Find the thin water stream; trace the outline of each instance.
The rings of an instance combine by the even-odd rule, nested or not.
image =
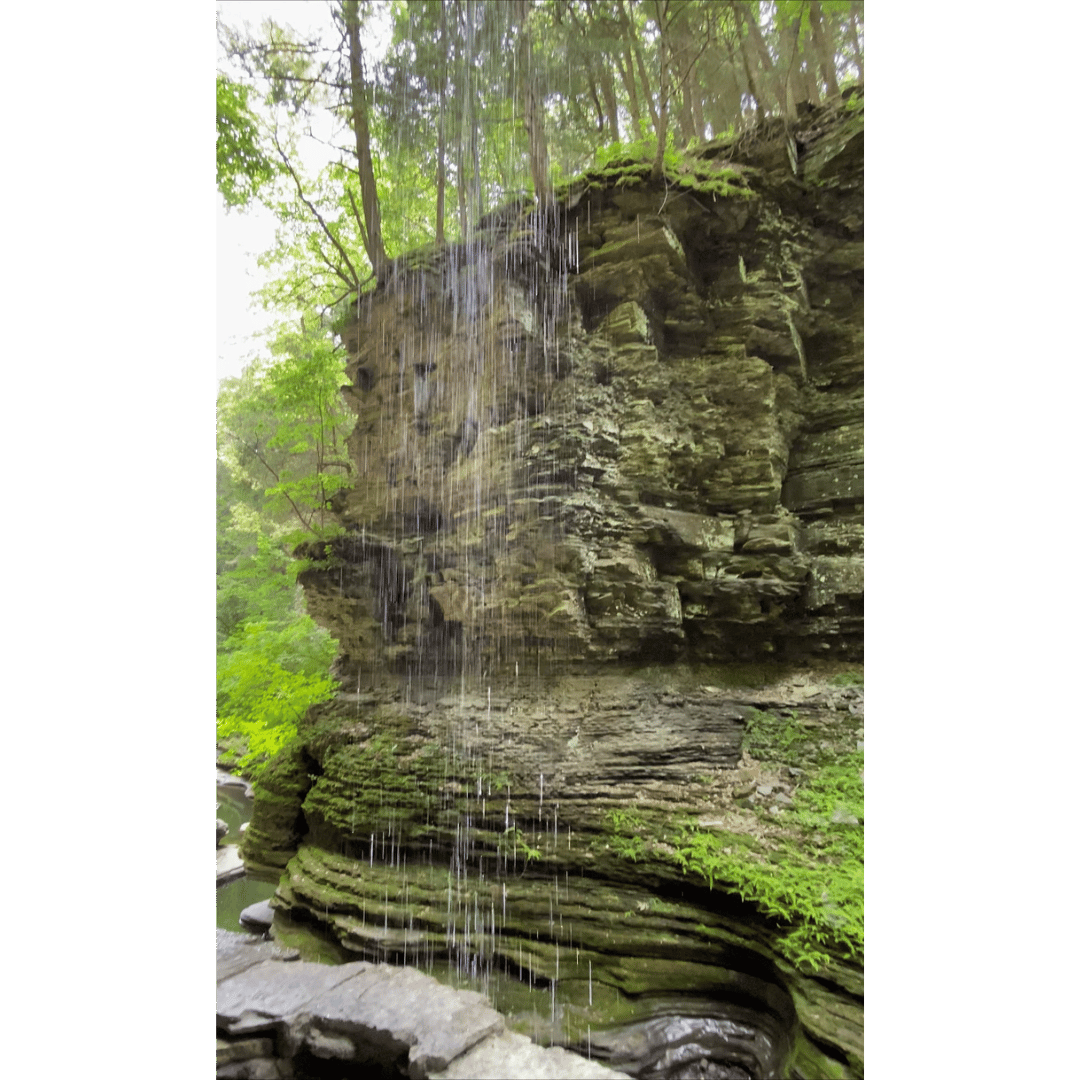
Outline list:
[[[283,944],[299,948],[302,958],[335,965],[359,958],[407,963],[450,986],[481,991],[506,1018],[508,1027],[543,1045],[561,1045],[646,1080],[676,1080],[693,1077],[740,1080],[780,1076],[790,1050],[793,1015],[790,999],[765,1005],[760,981],[748,975],[742,989],[736,976],[728,991],[714,994],[661,993],[629,994],[593,977],[593,960],[573,944],[573,925],[565,925],[553,896],[549,929],[556,943],[555,978],[545,978],[532,972],[528,945],[522,962],[513,962],[500,944],[507,911],[491,900],[482,913],[473,890],[454,888],[454,874],[444,866],[414,866],[408,876],[415,895],[423,896],[426,876],[433,888],[442,888],[452,912],[445,940],[436,942],[411,918],[421,901],[412,900],[407,926],[393,927],[388,923],[390,891],[367,909],[371,940],[350,950],[317,923],[296,921],[283,911],[276,913],[272,936]],[[238,918],[243,908],[274,896],[277,884],[243,876],[217,889],[217,926],[225,930],[245,930]],[[237,787],[217,787],[218,816],[230,826],[223,844],[238,844],[241,825],[250,819],[254,801]],[[401,862],[401,874],[407,870],[393,838],[373,837],[365,871],[369,875]],[[467,855],[463,838],[456,862],[460,875],[481,873],[493,897],[500,877],[495,866],[489,879]],[[509,906],[513,909],[515,889],[511,886]],[[633,956],[623,962],[632,968]]]

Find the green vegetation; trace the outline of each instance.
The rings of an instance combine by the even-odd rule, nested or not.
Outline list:
[[[830,681],[833,686],[843,687],[850,686],[858,686],[860,687],[864,685],[864,674],[862,669],[838,673]]]
[[[337,685],[327,676],[337,644],[306,615],[296,577],[307,564],[293,556],[294,545],[303,538],[333,536],[338,529],[326,510],[329,498],[347,482],[349,470],[343,444],[351,422],[338,393],[344,379],[342,358],[323,337],[281,327],[271,345],[271,360],[251,363],[240,378],[224,380],[218,399],[218,739],[229,742],[239,737],[248,748],[233,762],[251,775],[296,733],[296,724],[312,704],[329,699]]]
[[[323,752],[322,772],[308,794],[304,804],[305,813],[314,812],[344,835],[365,839],[371,831],[412,838],[426,828],[438,828],[442,806],[436,792],[444,773],[444,761],[435,745],[418,747],[415,740],[409,740],[402,725],[395,730],[381,730],[362,741],[336,743]],[[309,732],[305,727],[304,740],[311,746]]]
[[[863,892],[864,878],[862,752],[848,754],[807,774],[807,782],[795,791],[793,809],[785,812],[785,836],[767,846],[744,834],[707,829],[686,822],[676,843],[674,859],[682,869],[756,904],[762,912],[791,926],[779,940],[781,953],[795,965],[817,971],[834,956],[862,962],[864,945]]]
[[[340,394],[345,380],[344,332],[360,294],[386,280],[394,262],[420,266],[445,244],[484,229],[492,207],[540,203],[591,188],[652,188],[657,201],[684,191],[716,198],[753,198],[754,175],[723,157],[737,140],[769,116],[795,120],[797,102],[817,103],[863,75],[862,4],[846,2],[739,4],[599,0],[391,4],[341,0],[330,5],[337,32],[328,41],[310,40],[270,20],[252,31],[221,28],[224,71],[217,75],[217,183],[226,205],[242,210],[259,199],[278,223],[274,246],[259,258],[271,277],[258,298],[281,319],[267,334],[263,355],[221,388],[218,404],[218,739],[244,743],[239,765],[256,776],[337,687],[327,674],[337,645],[306,615],[296,577],[308,564],[294,555],[299,544],[331,542],[339,530],[330,504],[358,475],[345,446],[353,422]],[[811,968],[825,955],[861,951],[862,828],[841,822],[862,815],[860,756],[815,753],[793,809],[782,812],[790,837],[765,848],[689,825],[680,834],[675,858],[683,869],[738,892],[790,926],[786,949]],[[310,806],[346,830],[355,819],[433,828],[456,809],[455,796],[435,796],[446,762],[414,746],[403,727],[386,716],[367,741],[313,724],[307,746],[324,757]],[[755,711],[748,716],[745,748],[760,760],[806,764],[812,737],[797,720]],[[644,817],[615,809],[606,816],[608,847],[632,863],[652,853]],[[316,171],[306,169],[305,139],[326,122],[341,155]],[[779,668],[733,668],[717,677],[721,685],[769,686]],[[388,15],[389,43],[384,57],[371,48],[373,23],[379,10]],[[542,855],[514,828],[503,839],[528,864]],[[849,113],[862,112],[858,91],[844,103]],[[834,685],[856,685],[856,673],[843,673]],[[510,779],[481,777],[496,792]]]
[[[245,207],[250,204],[260,190],[278,174],[280,168],[262,151],[258,120],[248,104],[252,89],[219,73],[217,77],[216,98],[217,140],[216,148],[218,189],[229,207]]]
[[[744,750],[757,759],[767,761],[777,761],[793,765],[801,760],[802,752],[809,739],[808,732],[798,724],[797,714],[793,713],[790,718],[781,718],[767,712],[751,709],[747,718],[743,746]]]
[[[499,837],[498,850],[504,859],[512,860],[516,854],[523,857],[525,868],[532,861],[541,861],[542,853],[539,849],[529,845],[523,832],[516,826],[511,826]]]
[[[654,3],[649,0],[472,0],[467,4],[420,0],[382,5],[366,0],[337,0],[329,6],[336,33],[309,38],[270,18],[254,29],[219,26],[223,70],[218,76],[218,186],[229,205],[246,206],[257,196],[281,222],[276,246],[263,261],[281,271],[269,302],[285,312],[324,313],[386,276],[393,260],[418,247],[461,239],[484,227],[490,209],[517,199],[547,201],[574,176],[621,188],[665,183],[718,197],[748,197],[745,174],[715,155],[768,116],[797,120],[797,102],[817,103],[863,81],[862,4],[856,0],[731,4],[706,0]],[[302,143],[333,116],[342,153],[313,177],[305,171]],[[385,55],[376,55],[373,38],[390,30]],[[845,107],[861,108],[861,94],[849,94]]]
[[[809,735],[796,714],[784,719],[755,709],[748,716],[744,746],[757,760],[800,766],[791,806],[776,814],[761,805],[753,807],[760,827],[743,830],[703,826],[691,819],[671,823],[670,832],[662,821],[633,810],[616,809],[606,812],[604,842],[620,858],[637,863],[649,855],[669,860],[686,873],[751,903],[784,928],[777,945],[782,955],[801,970],[818,971],[833,958],[862,962],[864,942],[863,917],[863,752],[843,750],[852,741],[847,730],[832,734],[827,751],[809,744]]]
[[[261,763],[278,752],[296,733],[296,724],[309,706],[332,696],[338,685],[326,675],[337,646],[325,633],[320,633],[307,615],[294,620],[274,626],[264,622],[246,622],[225,642],[219,658],[217,704],[219,739],[238,733],[247,740],[247,752],[236,764],[255,776]]]
[[[642,833],[646,826],[643,818],[634,812],[615,809],[608,812],[605,819],[610,829],[608,840],[610,847],[620,857],[636,863],[645,852],[645,841]]]
[[[608,145],[597,150],[593,165],[574,178],[555,183],[556,196],[565,197],[572,192],[581,194],[591,189],[624,188],[640,186],[650,179],[656,154],[656,139],[645,138],[631,143]],[[748,184],[754,170],[703,158],[693,149],[678,151],[670,141],[662,158],[662,174],[666,184],[710,196],[752,198],[757,197]]]

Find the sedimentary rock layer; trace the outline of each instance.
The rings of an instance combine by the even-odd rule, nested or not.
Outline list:
[[[357,483],[335,503],[347,535],[308,552],[316,565],[303,579],[310,609],[342,642],[338,669],[346,678],[388,663],[405,670],[540,659],[550,665],[661,656],[691,660],[860,657],[862,622],[862,117],[840,101],[803,119],[795,137],[803,162],[797,174],[771,164],[786,135],[766,127],[747,139],[706,145],[680,175],[652,185],[643,166],[587,176],[555,209],[511,214],[468,242],[408,260],[340,326],[349,354],[347,395],[359,419],[349,442]]]
[[[690,988],[727,1008],[751,1008],[793,1077],[862,1075],[862,971],[841,953],[815,976],[777,945],[786,928],[723,880],[713,889],[678,862],[690,829],[755,842],[759,858],[784,860],[783,844],[797,841],[835,862],[826,840],[794,825],[793,794],[807,768],[858,756],[862,738],[862,691],[836,682],[837,664],[862,659],[862,114],[844,98],[804,115],[792,129],[772,122],[739,139],[710,144],[658,186],[631,160],[584,177],[543,213],[507,213],[467,243],[408,258],[339,325],[349,354],[347,395],[359,418],[349,443],[356,480],[334,503],[344,533],[306,548],[312,566],[302,577],[309,611],[340,640],[341,697],[305,717],[298,742],[266,773],[242,847],[249,867],[280,879],[275,908],[330,935],[353,956],[430,962],[437,956],[559,984],[580,1004],[585,976],[629,1000]],[[799,754],[782,769],[746,754],[746,727],[760,710],[774,716]],[[744,684],[730,676],[747,663],[758,665]],[[838,827],[862,829],[859,816],[846,814]]]

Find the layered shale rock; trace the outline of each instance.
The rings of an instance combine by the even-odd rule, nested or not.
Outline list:
[[[634,1075],[722,1075],[861,1076],[862,976],[858,961],[836,956],[816,974],[777,945],[784,923],[728,884],[687,873],[688,828],[753,839],[763,858],[783,859],[783,843],[818,843],[790,814],[801,776],[862,751],[862,692],[843,683],[862,653],[862,112],[851,95],[804,114],[791,128],[774,121],[737,140],[710,143],[655,185],[647,162],[615,161],[567,187],[555,208],[495,213],[468,243],[410,256],[340,321],[357,424],[349,443],[358,481],[334,501],[343,534],[305,549],[312,566],[302,577],[309,612],[338,639],[342,695],[304,718],[298,744],[276,761],[260,785],[242,850],[250,868],[281,879],[274,905],[281,919],[317,927],[353,956],[428,964],[445,961],[552,987],[549,1040],[584,1048],[602,1014],[625,1025],[595,1049]],[[747,734],[767,713],[789,755],[771,763],[748,754]],[[663,1055],[662,1032],[682,1031],[706,1064]]]
[[[643,164],[585,178],[555,212],[521,214],[464,244],[414,258],[341,326],[350,355],[348,397],[359,418],[349,444],[360,480],[337,504],[347,534],[326,551],[312,547],[316,567],[304,579],[310,610],[341,640],[343,676],[391,662],[403,668],[475,658],[482,665],[536,656],[560,664],[660,655],[690,659],[859,657],[861,648],[862,512],[861,116],[838,105],[816,113],[797,134],[804,172],[761,167],[788,136],[759,131],[753,141],[708,145],[680,184],[652,187]]]

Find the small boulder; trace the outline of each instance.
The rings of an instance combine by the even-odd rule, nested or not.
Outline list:
[[[219,818],[216,821],[216,834],[217,846],[220,846],[221,841],[225,838],[229,831],[229,825],[223,820]]]
[[[264,900],[249,906],[241,911],[239,918],[241,924],[250,928],[258,930],[268,930],[273,920],[274,912],[268,900]]]

